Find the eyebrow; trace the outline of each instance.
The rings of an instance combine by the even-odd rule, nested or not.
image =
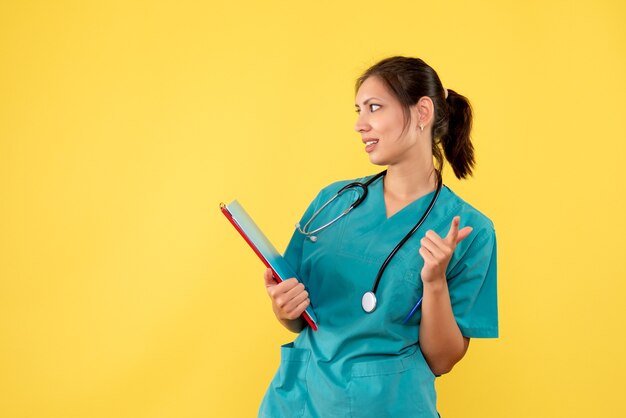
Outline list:
[[[371,100],[381,100],[382,102],[382,99],[375,97],[371,97],[367,99],[363,102],[363,105],[367,105]],[[355,104],[355,107],[359,107],[359,105],[357,104]]]

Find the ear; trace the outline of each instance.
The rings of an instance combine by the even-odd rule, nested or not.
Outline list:
[[[421,124],[426,128],[428,126],[432,123],[434,116],[434,105],[430,97],[426,96],[422,96],[414,106],[414,110],[418,129]]]

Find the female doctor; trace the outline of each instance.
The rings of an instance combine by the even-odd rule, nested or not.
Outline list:
[[[294,342],[281,346],[281,362],[260,406],[259,417],[437,417],[434,378],[450,371],[465,355],[471,337],[498,337],[496,285],[496,238],[492,222],[440,182],[444,155],[458,179],[471,175],[475,156],[470,139],[472,119],[471,106],[465,97],[443,86],[436,72],[421,59],[393,56],[372,66],[356,81],[356,129],[372,164],[386,167],[386,172],[356,180],[366,187],[352,187],[337,193],[355,180],[336,182],[321,190],[305,212],[285,252],[285,258],[299,276],[277,283],[268,269],[265,273],[265,282],[274,313],[281,324],[298,335]],[[314,332],[300,316],[309,304],[316,314],[319,329]],[[367,193],[358,206],[342,215],[363,194]]]

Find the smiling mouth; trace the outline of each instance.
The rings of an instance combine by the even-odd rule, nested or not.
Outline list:
[[[379,140],[373,140],[365,142],[365,144],[366,146],[373,145],[379,142],[377,141]]]

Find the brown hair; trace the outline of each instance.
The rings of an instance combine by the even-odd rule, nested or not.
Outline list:
[[[452,90],[448,89],[448,98],[445,97],[445,91],[437,74],[430,66],[420,59],[398,56],[383,59],[368,69],[356,82],[356,92],[365,80],[372,76],[378,77],[392,94],[398,99],[402,106],[405,120],[404,133],[410,122],[410,106],[415,105],[421,97],[428,96],[434,104],[434,122],[432,128],[432,152],[437,162],[437,170],[440,175],[443,167],[443,154],[449,162],[457,178],[461,179],[472,175],[472,169],[475,163],[473,146],[471,142],[470,135],[472,124],[472,110],[468,99]]]

